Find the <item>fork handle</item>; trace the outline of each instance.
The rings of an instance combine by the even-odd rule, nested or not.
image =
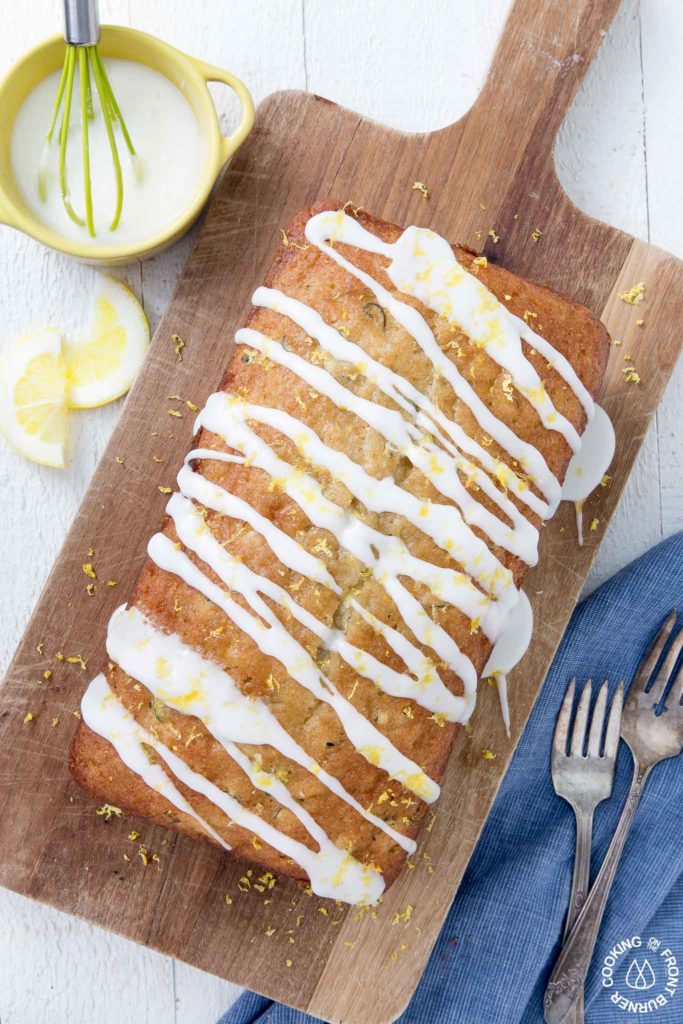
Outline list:
[[[563,942],[566,942],[586,900],[589,887],[593,821],[593,810],[587,812],[575,807],[576,829],[576,847],[572,881],[569,904],[566,918]],[[573,1014],[567,1019],[567,1024],[584,1024],[583,987],[578,994]]]
[[[576,826],[576,848],[570,897],[565,926],[563,942],[566,942],[573,927],[586,900],[589,886],[593,819],[593,811],[586,812],[575,808]]]
[[[573,1020],[577,999],[581,996],[607,901],[623,849],[652,766],[642,766],[635,760],[632,781],[627,799],[616,830],[597,877],[574,926],[560,953],[547,986],[544,1001],[544,1017],[547,1024],[566,1024]]]

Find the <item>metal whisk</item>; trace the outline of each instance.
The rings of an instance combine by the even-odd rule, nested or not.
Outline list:
[[[38,172],[38,188],[41,199],[47,198],[47,163],[54,133],[62,103],[63,109],[59,131],[59,181],[62,200],[68,216],[76,223],[86,227],[91,237],[95,236],[90,170],[89,123],[95,116],[91,83],[91,71],[99,101],[99,105],[110,147],[116,186],[116,206],[109,230],[115,230],[119,223],[123,204],[123,176],[114,128],[118,125],[133,162],[137,155],[107,75],[98,47],[100,36],[100,26],[97,0],[64,0],[66,52],[55,103]],[[81,125],[85,208],[85,218],[79,216],[73,208],[69,194],[67,175],[67,139],[71,112],[76,64],[79,72]]]

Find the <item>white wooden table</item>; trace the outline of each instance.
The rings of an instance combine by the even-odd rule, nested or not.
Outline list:
[[[101,0],[102,19],[147,30],[244,78],[257,101],[272,91],[287,87],[306,88],[404,130],[430,130],[449,123],[466,110],[479,89],[509,5],[508,0],[336,0],[335,4],[319,0],[165,0]],[[677,201],[683,179],[683,124],[679,113],[683,87],[683,4],[678,0],[623,0],[622,8],[574,104],[561,133],[556,155],[560,177],[568,193],[586,212],[683,256],[683,206]],[[237,994],[234,986],[0,889],[0,1024],[201,1024],[214,1021]],[[4,671],[120,411],[121,402],[106,408],[75,415],[69,469],[61,472],[34,466],[0,446],[2,596],[0,600],[0,671]],[[678,410],[683,392],[683,364],[673,378],[601,549],[590,583],[591,588],[662,538],[683,527],[683,421]],[[77,324],[81,298],[97,272],[50,253],[20,234],[0,228],[0,344],[33,325],[52,322]],[[58,0],[32,0],[31,4],[5,1],[0,39],[0,73],[43,36],[59,29]],[[157,324],[192,241],[189,237],[153,261],[120,273],[143,300],[153,329]],[[227,97],[217,88],[215,100],[228,120]]]

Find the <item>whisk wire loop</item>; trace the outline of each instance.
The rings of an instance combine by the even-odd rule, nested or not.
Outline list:
[[[87,228],[90,236],[94,237],[94,227],[90,165],[89,134],[89,122],[93,116],[87,48],[81,47],[78,52],[81,107],[81,121],[84,189]]]
[[[112,94],[107,88],[108,81],[102,76],[103,65],[95,48],[89,48],[92,68],[110,148],[114,169],[116,184],[116,204],[114,216],[110,226],[110,230],[115,230],[119,223],[122,210],[123,196],[123,183],[121,165],[114,133],[114,123],[111,110],[110,98]]]
[[[64,97],[64,107],[60,129],[59,174],[60,190],[64,207],[70,218],[80,226],[84,226],[85,221],[77,215],[71,203],[69,195],[66,168],[66,159],[68,136],[73,90],[76,56],[76,47],[69,45],[67,72]]]

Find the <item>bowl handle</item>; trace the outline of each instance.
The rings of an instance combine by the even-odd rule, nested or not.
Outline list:
[[[4,225],[15,228],[19,228],[17,218],[13,211],[13,206],[0,182],[0,225]]]
[[[252,98],[246,87],[239,78],[220,68],[207,63],[197,58],[191,57],[192,62],[206,82],[217,82],[229,86],[235,93],[240,103],[242,113],[242,117],[239,125],[231,135],[222,137],[221,152],[221,165],[222,167],[243,142],[251,130],[254,119],[254,110]]]

